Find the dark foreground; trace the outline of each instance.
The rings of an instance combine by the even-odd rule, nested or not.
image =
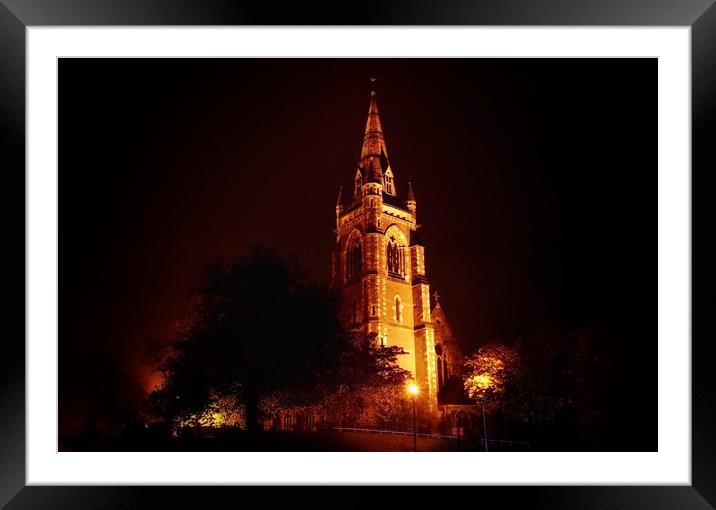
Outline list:
[[[167,437],[144,435],[78,441],[60,447],[60,451],[254,451],[287,452],[367,451],[386,452],[413,451],[413,435],[395,435],[371,433],[327,431],[309,432],[262,432],[253,434],[241,431],[231,432],[221,431],[209,432],[181,437]],[[418,451],[484,451],[483,445],[477,440],[418,437],[417,442]],[[520,448],[488,444],[490,451],[512,451]]]

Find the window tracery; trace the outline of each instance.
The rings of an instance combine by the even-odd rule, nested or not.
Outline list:
[[[400,246],[394,236],[390,236],[388,241],[386,257],[387,255],[387,266],[389,275],[401,278],[403,278],[405,274],[405,253],[403,247]]]

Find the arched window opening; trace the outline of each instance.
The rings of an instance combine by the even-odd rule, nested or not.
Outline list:
[[[400,298],[396,296],[395,301],[395,318],[396,322],[400,323],[402,322],[401,303]]]
[[[442,389],[442,388],[444,384],[443,369],[441,357],[437,356],[437,370],[438,386],[438,390]]]
[[[362,248],[360,239],[356,237],[350,242],[346,256],[346,278],[349,283],[359,277],[362,273]]]
[[[395,237],[391,236],[388,243],[387,250],[387,262],[389,275],[396,277],[403,278],[405,271],[405,259],[403,247],[400,247],[395,239]]]

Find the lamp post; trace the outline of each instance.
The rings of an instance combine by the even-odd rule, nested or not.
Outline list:
[[[414,384],[410,384],[408,387],[408,392],[412,395],[413,403],[413,451],[417,451],[417,438],[416,419],[417,409],[416,402],[418,391],[418,387]]]
[[[484,399],[482,399],[481,402],[482,411],[483,427],[483,437],[485,449],[485,451],[488,451],[487,437],[486,428],[485,414],[484,405]]]

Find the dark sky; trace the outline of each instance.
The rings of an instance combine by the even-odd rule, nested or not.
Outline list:
[[[605,323],[638,363],[656,363],[656,274],[657,64],[655,59],[317,59],[194,59],[61,59],[59,66],[59,190],[60,404],[76,410],[114,389],[102,386],[109,373],[131,385],[151,385],[139,354],[150,337],[164,335],[181,316],[187,291],[204,263],[217,256],[240,254],[257,241],[297,255],[314,277],[328,283],[338,184],[349,187],[359,155],[369,99],[369,76],[377,76],[378,103],[399,195],[404,195],[408,179],[413,182],[426,253],[429,278],[466,349],[492,338],[526,334],[542,326],[583,327]]]

